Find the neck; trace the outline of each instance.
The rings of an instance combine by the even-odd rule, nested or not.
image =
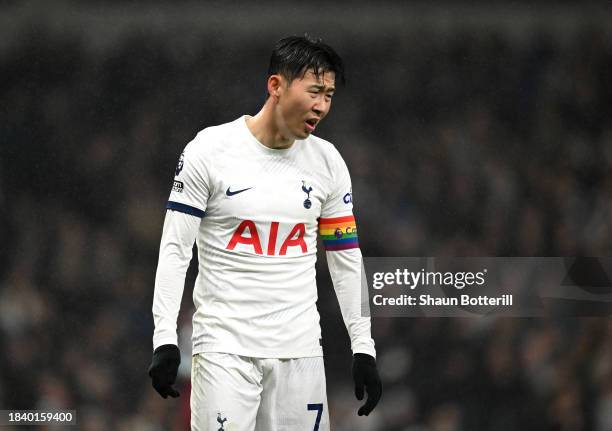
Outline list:
[[[274,149],[286,149],[292,146],[294,142],[294,138],[287,138],[285,134],[281,130],[273,102],[270,97],[261,109],[256,115],[251,117],[247,116],[246,122],[249,129],[256,139],[265,146]]]

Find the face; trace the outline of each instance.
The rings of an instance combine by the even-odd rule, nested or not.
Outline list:
[[[326,116],[330,109],[332,97],[335,89],[335,72],[328,71],[320,73],[318,79],[310,69],[302,78],[297,78],[288,85],[284,77],[280,76],[278,88],[278,102],[275,109],[276,121],[282,134],[289,139],[304,139],[313,133],[318,123]]]

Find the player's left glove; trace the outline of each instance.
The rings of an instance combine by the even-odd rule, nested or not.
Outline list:
[[[355,385],[355,394],[358,400],[362,400],[364,396],[364,387],[368,396],[365,404],[360,407],[358,411],[358,416],[367,415],[377,406],[382,394],[382,384],[377,370],[376,361],[372,356],[361,353],[354,353],[353,360],[352,372]]]

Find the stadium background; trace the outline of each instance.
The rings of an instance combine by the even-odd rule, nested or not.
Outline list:
[[[151,387],[146,371],[151,357],[151,300],[162,221],[176,161],[184,145],[203,127],[257,112],[264,99],[267,62],[273,42],[284,35],[308,33],[325,38],[345,58],[349,84],[338,92],[330,115],[317,132],[337,145],[350,167],[362,249],[366,256],[610,256],[612,208],[612,51],[610,3],[454,2],[440,5],[389,3],[271,2],[91,2],[1,2],[0,7],[1,112],[0,117],[0,409],[77,409],[79,430],[185,430],[188,416],[188,366],[182,368],[180,399],[163,401]],[[612,430],[612,325],[607,317],[531,319],[375,319],[372,324],[385,391],[380,407],[367,419],[357,417],[351,379],[349,345],[322,255],[317,270],[333,430],[437,431],[480,430]],[[193,267],[187,281],[180,321],[185,364],[187,358]]]

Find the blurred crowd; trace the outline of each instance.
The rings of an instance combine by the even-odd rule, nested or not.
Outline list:
[[[0,255],[0,409],[75,409],[80,430],[156,431],[189,429],[189,340],[194,262],[188,274],[179,325],[183,355],[178,400],[163,400],[155,393],[146,374],[152,351],[152,295],[164,209],[177,159],[183,147],[200,129],[256,112],[264,101],[267,60],[274,40],[228,40],[212,37],[194,42],[190,49],[178,52],[159,35],[134,32],[103,55],[92,55],[77,35],[28,31],[1,56],[0,219],[3,245]],[[542,32],[519,42],[493,30],[485,32],[465,28],[443,37],[425,32],[406,36],[387,34],[358,41],[330,40],[347,62],[348,86],[339,89],[331,112],[317,133],[336,144],[350,168],[362,251],[367,256],[610,256],[612,240],[612,79],[612,46],[603,29],[588,28],[564,42]],[[612,430],[612,325],[608,318],[493,319],[393,318],[372,320],[385,392],[380,405],[368,419],[357,417],[351,378],[349,344],[322,254],[317,267],[331,417],[333,430],[429,431],[528,430]]]

